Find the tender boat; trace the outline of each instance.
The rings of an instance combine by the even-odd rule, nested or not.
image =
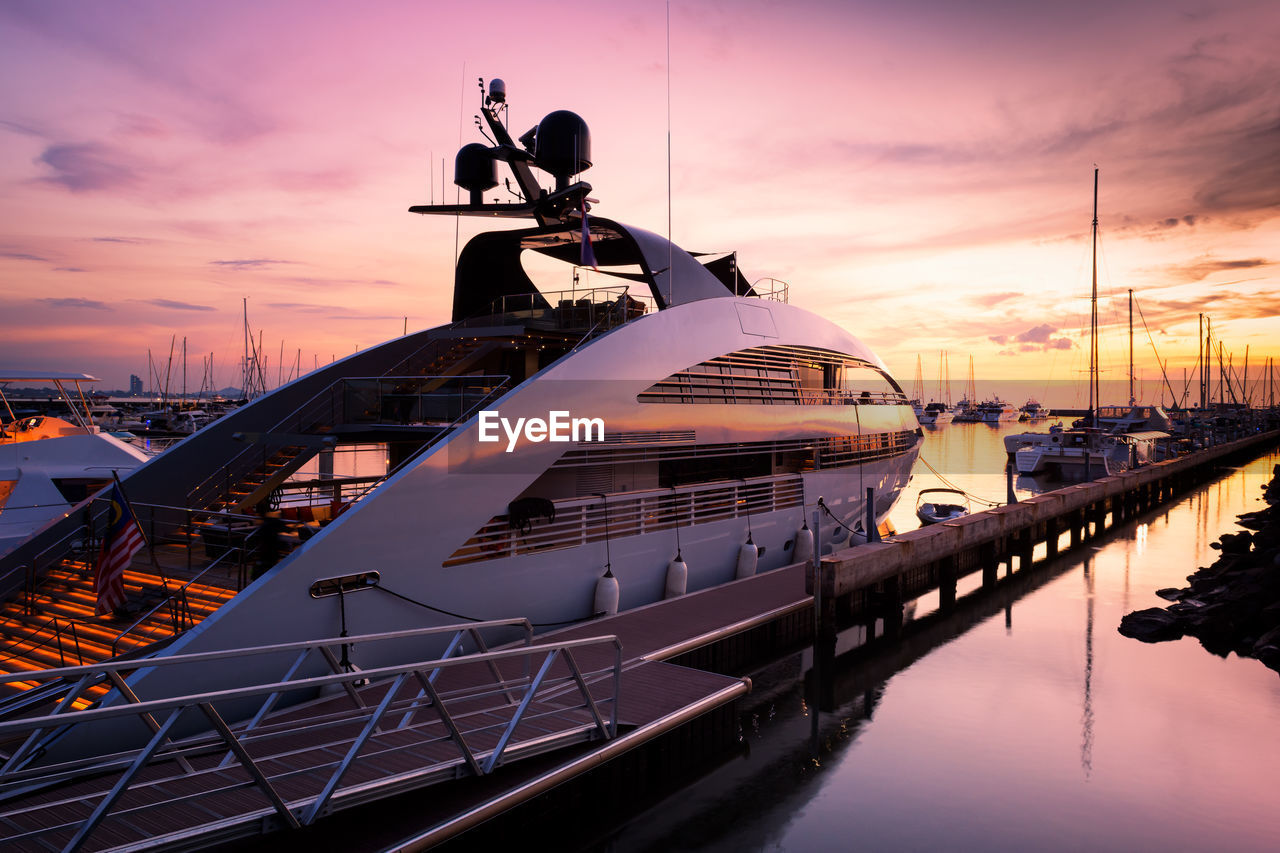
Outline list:
[[[820,496],[832,512],[820,529],[824,553],[865,518],[882,523],[910,477],[924,437],[901,387],[867,345],[822,316],[787,303],[787,288],[747,281],[734,255],[693,255],[653,232],[595,215],[581,172],[593,164],[588,126],[571,111],[552,112],[516,142],[507,131],[505,93],[493,84],[480,109],[495,145],[468,144],[456,156],[455,179],[469,202],[410,207],[417,214],[532,219],[530,227],[484,232],[469,240],[457,258],[451,321],[362,351],[292,381],[211,423],[124,479],[140,517],[152,513],[212,555],[250,536],[253,514],[281,505],[308,526],[276,564],[161,652],[177,654],[288,642],[344,632],[384,631],[520,616],[542,627],[581,621],[806,560],[814,544],[808,518]],[[374,476],[337,477],[328,458],[337,447],[372,450],[387,466]],[[0,564],[1,575],[102,513],[99,503]],[[196,683],[171,684],[174,691],[236,684],[249,673],[214,662]],[[486,201],[500,163],[510,168],[515,201]],[[528,257],[561,262],[559,276],[536,284],[522,262]],[[314,459],[328,475],[299,484],[295,473]],[[375,650],[354,649],[353,664],[377,665]],[[136,680],[163,678],[158,670],[138,672]],[[552,187],[541,186],[535,168],[552,176]]]
[[[929,525],[958,519],[969,514],[971,510],[968,496],[965,492],[953,488],[935,487],[921,490],[917,498],[916,513],[922,525]]]
[[[95,377],[81,373],[0,370],[0,499],[0,555],[6,554],[48,523],[67,514],[73,506],[111,482],[113,473],[127,474],[149,458],[142,451],[108,433],[96,425],[83,393],[83,384],[98,381]],[[15,382],[49,382],[57,389],[70,420],[45,414],[16,418],[2,386]]]

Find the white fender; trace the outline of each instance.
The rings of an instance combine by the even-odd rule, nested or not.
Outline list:
[[[620,589],[618,580],[612,575],[611,570],[607,569],[605,574],[597,582],[594,600],[594,615],[614,615],[618,612],[620,596]]]
[[[738,557],[736,574],[736,578],[740,579],[753,576],[756,572],[758,561],[758,549],[749,536],[748,541],[741,546]]]
[[[670,563],[667,568],[664,598],[668,599],[684,595],[687,589],[688,569],[687,565],[679,553]]]
[[[811,561],[814,553],[814,539],[812,530],[808,527],[806,522],[796,534],[792,560],[795,564]]]

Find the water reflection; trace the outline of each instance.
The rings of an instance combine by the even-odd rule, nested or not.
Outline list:
[[[1122,637],[1114,628],[1131,609],[1163,605],[1154,590],[1183,584],[1186,575],[1217,557],[1207,544],[1231,528],[1236,514],[1258,508],[1257,497],[1279,456],[1273,453],[1032,572],[1006,574],[990,592],[963,586],[953,604],[941,610],[936,592],[906,605],[896,641],[882,621],[843,631],[829,652],[807,652],[753,675],[755,704],[741,754],[637,819],[627,821],[590,849],[653,850],[1038,849],[1280,849],[1280,828],[1273,819],[1273,793],[1280,778],[1280,679],[1256,661],[1212,657],[1193,640],[1148,646]],[[999,430],[955,430],[953,448],[1000,463]],[[1001,477],[972,464],[972,483],[998,486]]]

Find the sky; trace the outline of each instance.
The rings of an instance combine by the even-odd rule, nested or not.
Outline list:
[[[91,372],[108,388],[127,388],[130,373],[180,388],[185,338],[187,387],[239,385],[245,307],[271,383],[403,333],[449,321],[455,245],[493,222],[409,215],[408,206],[453,198],[452,157],[462,143],[477,141],[478,77],[506,80],[514,136],[556,108],[577,111],[591,127],[594,167],[586,172],[598,214],[664,233],[690,251],[735,251],[747,277],[786,280],[791,303],[835,320],[873,348],[906,387],[913,384],[918,356],[932,397],[944,350],[957,397],[972,357],[980,396],[1012,378],[1081,389],[1087,368],[1093,168],[1099,168],[1099,275],[1102,375],[1115,382],[1127,375],[1128,289],[1137,300],[1135,358],[1142,396],[1159,395],[1158,357],[1178,390],[1196,360],[1199,314],[1207,314],[1238,375],[1248,347],[1251,385],[1280,348],[1280,12],[1273,0],[1031,3],[1014,0],[673,1],[493,3],[418,2],[5,0],[0,9],[0,367]]]

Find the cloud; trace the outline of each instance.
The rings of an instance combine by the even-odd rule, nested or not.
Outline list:
[[[1219,272],[1234,270],[1252,269],[1267,266],[1277,262],[1264,258],[1248,258],[1246,259],[1224,260],[1203,259],[1192,263],[1169,265],[1162,270],[1167,277],[1178,280],[1183,283],[1192,283],[1199,282]]]
[[[274,302],[267,303],[267,307],[278,310],[293,312],[318,313],[325,313],[340,310],[339,306],[289,302]]]
[[[1047,323],[1035,327],[1017,336],[1015,340],[1021,343],[1038,343],[1042,344],[1047,342],[1054,331],[1055,327]]]
[[[78,267],[56,267],[54,271],[74,272],[78,273],[82,272],[86,272],[86,270],[82,268]]]
[[[168,130],[163,122],[156,118],[149,116],[133,113],[120,115],[119,129],[123,135],[155,138],[168,136]]]
[[[208,262],[212,265],[224,267],[239,271],[249,269],[259,269],[274,265],[293,263],[285,260],[257,258],[255,259],[215,260]]]
[[[146,300],[138,300],[144,303],[158,307],[177,310],[192,311],[212,311],[217,310],[211,306],[199,305],[161,298],[154,298]]]
[[[968,301],[986,308],[991,308],[1001,303],[1014,299],[1023,297],[1023,294],[1018,292],[1001,292],[989,294],[965,297]]]
[[[20,260],[40,262],[51,262],[48,258],[28,253],[4,251],[0,253],[0,258],[5,258],[13,260]]]
[[[1195,201],[1208,211],[1243,215],[1258,215],[1260,211],[1271,211],[1280,206],[1280,159],[1275,154],[1280,148],[1280,119],[1271,118],[1263,125],[1235,131],[1219,140],[1222,146],[1218,153],[1221,161],[1229,164],[1218,171],[1196,192]]]
[[[95,300],[73,297],[65,297],[61,298],[43,298],[36,301],[53,308],[86,309],[106,311],[113,311],[114,309],[106,303]]]
[[[1034,327],[1022,333],[1012,336],[1004,334],[988,336],[989,341],[1001,346],[1012,343],[1018,344],[1017,350],[1002,350],[999,355],[1012,355],[1018,352],[1027,352],[1071,349],[1074,345],[1070,339],[1063,337],[1056,338],[1052,335],[1057,331],[1056,327],[1046,323]]]
[[[18,123],[6,120],[0,120],[0,127],[15,133],[26,136],[40,137],[44,135],[38,130],[32,127]]]
[[[114,237],[95,237],[91,238],[93,242],[116,243],[121,244],[138,245],[147,242],[140,238]]]
[[[73,192],[86,192],[117,189],[139,184],[139,176],[127,163],[122,153],[106,145],[91,142],[76,144],[56,144],[48,146],[37,161],[53,169],[54,174],[40,179],[45,182],[62,186]]]

